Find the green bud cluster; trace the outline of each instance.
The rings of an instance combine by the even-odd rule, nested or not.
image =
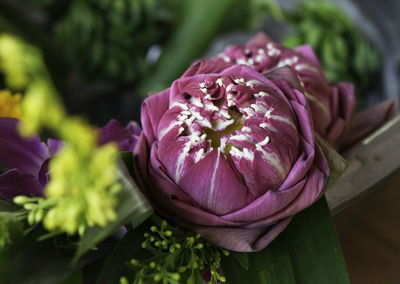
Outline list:
[[[29,136],[44,128],[49,129],[65,143],[57,155],[50,160],[49,166],[50,180],[45,189],[45,198],[32,198],[24,196],[17,197],[14,201],[29,211],[28,218],[29,225],[43,222],[45,227],[53,233],[62,232],[69,234],[83,233],[87,227],[97,226],[104,226],[117,218],[115,210],[117,203],[117,195],[121,186],[118,180],[117,168],[118,150],[117,145],[109,144],[99,147],[97,143],[98,139],[96,131],[81,119],[67,116],[64,108],[53,85],[39,50],[18,37],[7,34],[0,34],[0,71],[4,71],[6,78],[15,79],[8,83],[11,87],[19,89],[25,92],[22,104],[22,117],[20,125],[21,134]]]
[[[51,175],[50,183],[45,188],[46,198],[19,196],[14,199],[15,203],[21,205],[29,211],[28,218],[29,224],[34,224],[42,221],[44,225],[49,231],[56,232],[64,232],[71,235],[78,233],[82,235],[87,227],[91,227],[96,225],[105,226],[107,223],[115,220],[117,216],[115,210],[117,203],[117,195],[120,189],[120,185],[117,181],[117,175],[116,160],[118,153],[117,147],[111,144],[93,150],[83,148],[88,147],[88,143],[78,147],[72,144],[67,144],[60,152],[57,156],[52,159],[49,166]],[[74,134],[80,134],[77,130]]]
[[[191,284],[197,283],[204,273],[210,273],[211,277],[210,283],[214,284],[227,281],[221,273],[220,265],[222,255],[228,255],[229,252],[213,245],[202,239],[200,235],[190,231],[185,231],[178,227],[172,227],[166,221],[162,221],[159,227],[151,226],[150,231],[144,234],[145,239],[141,246],[153,253],[153,257],[144,261],[140,261],[136,259],[132,259],[129,264],[136,272],[135,278],[132,284],[160,282],[164,284],[171,284],[186,283]],[[127,279],[123,277],[120,284],[130,283]]]

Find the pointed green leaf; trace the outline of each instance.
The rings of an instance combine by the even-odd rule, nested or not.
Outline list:
[[[223,272],[227,279],[227,283],[230,284],[252,283],[256,284],[296,284],[292,267],[288,246],[286,232],[284,232],[265,249],[259,252],[248,253],[249,268],[247,271],[241,264],[240,265],[233,254],[223,259],[222,264]]]
[[[152,256],[151,255],[148,250],[143,249],[141,245],[144,240],[144,234],[148,229],[151,226],[149,222],[145,222],[137,228],[128,232],[119,243],[111,253],[106,260],[97,279],[96,284],[119,283],[119,278],[124,276],[130,279],[134,279],[134,271],[128,267],[127,263],[133,258],[138,259],[144,259]]]
[[[181,3],[185,8],[181,22],[167,44],[161,55],[155,72],[150,74],[148,80],[143,82],[141,88],[145,97],[149,91],[158,91],[166,87],[171,81],[180,76],[183,71],[189,66],[191,62],[201,55],[206,49],[218,30],[224,19],[232,9],[234,5],[238,5],[239,1],[235,0],[219,0],[217,6],[215,0],[204,0],[200,1],[185,1]],[[246,4],[243,1],[242,5]]]
[[[287,230],[291,258],[296,279],[296,284],[342,283],[341,284],[350,283],[346,267],[339,242],[325,197],[323,197],[311,207],[301,212],[295,216]]]
[[[249,268],[249,262],[248,255],[247,253],[235,252],[231,252],[232,255],[236,260],[244,269],[248,270]]]

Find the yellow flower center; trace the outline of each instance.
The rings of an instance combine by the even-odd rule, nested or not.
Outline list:
[[[0,117],[8,117],[15,118],[19,119],[21,115],[20,110],[20,104],[21,96],[18,94],[13,95],[10,91],[4,90],[0,92]]]

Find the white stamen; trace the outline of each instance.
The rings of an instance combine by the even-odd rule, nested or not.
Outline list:
[[[215,125],[214,130],[217,131],[221,131],[225,129],[230,125],[234,123],[236,121],[233,119],[229,120],[217,120],[215,121]]]
[[[249,149],[245,148],[243,150],[243,157],[248,160],[251,161],[253,161],[254,157],[254,152],[251,152]]]
[[[191,112],[187,110],[183,110],[185,111],[181,111],[181,114],[184,115],[191,115]]]
[[[220,114],[227,119],[231,119],[231,115],[227,112],[225,111],[221,111]]]
[[[170,107],[170,109],[177,106],[183,109],[183,110],[187,110],[189,109],[187,105],[187,104],[176,101],[172,103]]]
[[[203,104],[199,98],[192,97],[191,102],[192,104],[196,106],[201,108],[205,106]]]
[[[243,134],[236,134],[238,135],[234,135],[228,138],[232,139],[230,140],[245,141],[250,141],[251,139],[252,138],[248,136]]]
[[[219,108],[212,103],[207,103],[204,108],[205,110],[214,111],[219,111]]]
[[[266,138],[260,142],[258,143],[257,144],[257,145],[264,146],[270,142],[270,139],[267,135]]]
[[[232,84],[230,84],[226,87],[226,91],[227,93],[231,91],[230,90],[236,85]]]
[[[277,129],[272,126],[271,124],[263,122],[263,124],[262,122],[259,126],[264,129],[267,129],[273,132],[277,132]]]
[[[251,117],[255,115],[256,114],[254,110],[252,108],[248,107],[242,109],[247,115],[247,116]]]
[[[308,64],[299,64],[295,66],[295,70],[299,71],[303,70],[307,70],[311,71],[315,73],[319,73],[318,69]]]
[[[268,93],[261,91],[259,93],[255,93],[254,95],[256,98],[265,97],[269,95]]]
[[[202,148],[196,153],[194,162],[196,163],[200,161],[204,156],[204,148]]]
[[[190,118],[185,121],[186,125],[190,126],[196,118],[195,116],[191,116]]]
[[[222,153],[225,151],[226,144],[227,140],[227,137],[221,137],[220,142],[220,146],[219,148]]]
[[[253,87],[254,85],[258,85],[261,83],[257,80],[253,80],[255,79],[251,80],[250,80],[246,82],[246,86]]]
[[[225,81],[221,78],[220,78],[216,80],[216,82],[219,86],[223,86],[224,82]]]
[[[208,119],[204,119],[198,122],[201,126],[208,128],[212,128],[212,125]]]
[[[204,118],[200,113],[196,112],[192,112],[192,114],[195,118],[199,120],[203,120]]]
[[[255,104],[251,104],[252,109],[253,108],[255,112],[259,112],[264,113],[268,112],[270,110],[268,110],[264,107],[261,105]]]

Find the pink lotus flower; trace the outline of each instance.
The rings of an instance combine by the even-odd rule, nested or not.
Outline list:
[[[283,78],[280,71],[270,74],[272,81],[249,66],[237,65],[229,68],[215,61],[199,63],[188,70],[183,77],[175,81],[170,88],[146,98],[142,106],[142,121],[143,131],[135,148],[136,158],[136,179],[158,212],[199,233],[208,240],[224,248],[239,251],[256,251],[265,248],[289,223],[293,215],[315,202],[321,195],[329,173],[327,162],[315,140],[312,116],[301,84],[291,70]],[[207,74],[198,74],[203,70],[212,70]]]
[[[311,47],[307,45],[298,47],[294,49],[288,49],[274,42],[264,34],[260,33],[253,38],[245,45],[239,45],[228,47],[222,54],[210,60],[214,63],[207,63],[207,68],[202,67],[194,72],[199,73],[213,73],[229,66],[240,64],[245,64],[264,74],[276,68],[285,66],[289,66],[293,68],[298,76],[303,87],[313,115],[314,127],[319,134],[336,146],[337,146],[349,129],[354,110],[355,98],[353,85],[348,83],[341,83],[331,84],[326,80],[322,69],[316,56]],[[192,75],[194,70],[191,71]]]

